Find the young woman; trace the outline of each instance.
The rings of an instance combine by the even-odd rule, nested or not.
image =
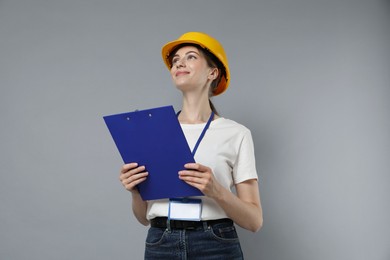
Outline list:
[[[252,138],[250,131],[241,124],[219,116],[209,98],[221,94],[227,89],[230,79],[230,74],[227,58],[223,47],[217,40],[206,34],[198,32],[189,32],[163,46],[162,51],[163,59],[169,70],[174,84],[183,94],[182,109],[177,116],[191,149],[198,145],[194,156],[196,163],[189,163],[183,166],[183,170],[178,173],[178,178],[201,191],[205,196],[197,197],[184,217],[174,220],[169,216],[173,213],[168,209],[171,201],[167,199],[148,201],[143,201],[136,187],[148,177],[145,167],[134,162],[123,166],[120,173],[120,179],[123,185],[132,195],[132,206],[134,214],[138,221],[144,225],[151,225],[146,240],[145,259],[243,259],[240,243],[234,225],[236,224],[245,229],[255,232],[261,228],[263,222]],[[200,218],[196,221],[187,221],[188,218],[196,217],[197,213]],[[179,200],[178,204],[189,205]]]

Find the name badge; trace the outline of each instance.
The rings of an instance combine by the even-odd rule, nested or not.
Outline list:
[[[170,199],[169,203],[169,207],[168,218],[171,219],[179,220],[200,221],[201,219],[202,207],[202,203],[201,199],[192,199],[186,198],[180,199],[174,198],[176,199]]]

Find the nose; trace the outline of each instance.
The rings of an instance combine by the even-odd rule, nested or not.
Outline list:
[[[177,59],[175,63],[176,68],[184,67],[185,65],[184,58],[180,58],[182,59]]]

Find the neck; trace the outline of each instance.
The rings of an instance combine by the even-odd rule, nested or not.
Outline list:
[[[183,103],[182,110],[179,116],[179,121],[182,123],[194,124],[199,123],[203,123],[207,122],[209,118],[212,111],[210,106],[208,97],[205,97],[201,98],[188,95],[183,95]]]

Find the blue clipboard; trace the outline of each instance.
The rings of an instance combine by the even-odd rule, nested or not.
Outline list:
[[[178,172],[184,169],[184,164],[188,163],[195,162],[175,112],[172,105],[155,108],[105,116],[103,118],[108,128],[122,158],[125,163],[137,162],[140,165],[144,165],[149,174],[146,180],[138,185],[141,196],[143,200],[153,200],[167,198],[174,198],[192,196],[203,196],[202,192],[179,179]]]

